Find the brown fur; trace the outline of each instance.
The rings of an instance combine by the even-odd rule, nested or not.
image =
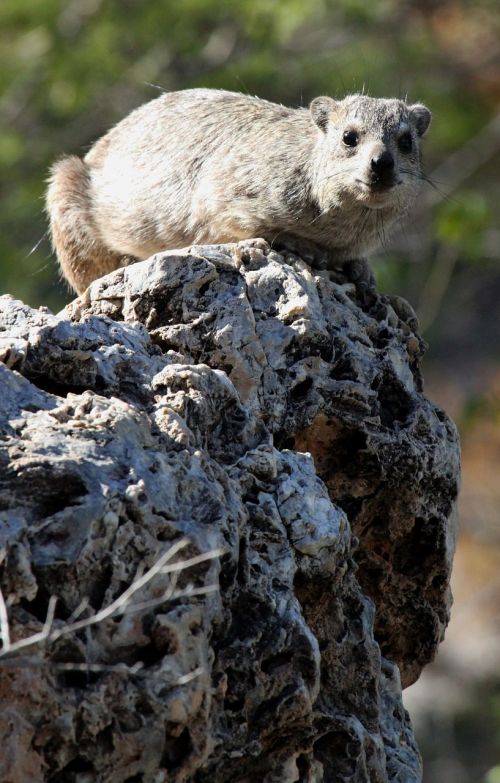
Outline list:
[[[60,160],[52,167],[47,196],[47,207],[50,217],[50,226],[53,244],[56,249],[62,272],[71,286],[80,293],[97,277],[108,273],[123,265],[123,257],[118,253],[114,253],[101,242],[92,220],[91,204],[89,198],[89,170],[85,163],[77,156],[69,156]]]
[[[92,280],[132,260],[143,259],[157,251],[199,243],[219,243],[260,236],[272,241],[282,235],[292,235],[327,248],[334,265],[364,255],[381,237],[387,226],[410,207],[419,189],[421,174],[419,139],[430,121],[430,113],[422,106],[408,106],[400,100],[350,96],[340,102],[327,98],[314,99],[310,109],[290,109],[253,97],[223,91],[199,89],[165,94],[134,111],[94,145],[83,161],[73,156],[63,158],[51,170],[47,201],[52,237],[63,275],[77,292],[82,292]],[[388,149],[395,159],[394,181],[384,189],[372,187],[370,160]],[[401,154],[397,140],[403,131],[410,132],[414,143],[410,153]],[[343,143],[344,130],[353,128],[359,133],[359,143],[354,150]]]

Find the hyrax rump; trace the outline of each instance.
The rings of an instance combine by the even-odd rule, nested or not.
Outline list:
[[[95,143],[83,160],[74,156],[63,157],[51,170],[47,200],[53,242],[63,275],[77,292],[81,292],[95,279],[133,260],[142,260],[159,251],[193,244],[233,242],[244,238],[263,237],[272,242],[286,235],[313,242],[326,250],[333,267],[364,256],[391,223],[412,205],[421,184],[420,138],[426,132],[432,115],[420,104],[408,105],[401,100],[352,95],[340,100],[318,96],[308,108],[292,109],[254,97],[220,90],[196,89],[164,94],[138,108]]]

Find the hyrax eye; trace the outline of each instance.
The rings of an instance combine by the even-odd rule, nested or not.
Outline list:
[[[410,133],[404,133],[399,137],[398,142],[398,146],[401,152],[410,152],[412,149],[412,138]]]
[[[343,141],[345,145],[349,147],[353,147],[357,146],[359,140],[359,136],[357,132],[353,130],[349,130],[344,132],[343,137]]]

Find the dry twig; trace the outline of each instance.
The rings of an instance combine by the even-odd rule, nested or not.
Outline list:
[[[146,571],[110,604],[88,618],[77,619],[88,605],[88,599],[83,599],[73,613],[66,624],[56,629],[53,626],[57,596],[50,596],[46,619],[41,631],[12,643],[11,638],[7,606],[2,592],[0,589],[0,637],[2,644],[0,659],[34,645],[53,641],[63,636],[100,623],[109,618],[121,614],[129,614],[150,609],[170,600],[207,594],[218,589],[217,584],[196,588],[191,584],[179,591],[175,590],[179,573],[197,564],[219,557],[223,554],[223,550],[219,549],[198,555],[186,560],[166,565],[175,555],[189,543],[188,539],[184,538],[174,544]],[[174,574],[168,587],[159,597],[136,603],[131,603],[132,597],[155,577],[160,574]],[[73,667],[83,666],[88,671],[88,664],[67,664]]]

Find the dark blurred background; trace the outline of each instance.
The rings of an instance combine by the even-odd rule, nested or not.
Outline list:
[[[62,307],[72,296],[60,281],[47,237],[43,198],[48,167],[61,153],[85,153],[94,140],[136,106],[164,91],[195,86],[220,87],[254,94],[289,105],[305,105],[318,93],[339,96],[364,89],[374,96],[397,96],[428,103],[435,117],[424,146],[428,179],[413,215],[378,254],[375,270],[380,289],[405,296],[418,312],[429,349],[424,368],[427,394],[452,414],[460,428],[463,446],[464,484],[460,503],[461,531],[454,573],[455,611],[438,659],[405,694],[425,759],[425,783],[500,783],[500,316],[500,0],[399,1],[393,0],[182,0],[0,0],[0,293],[9,293],[34,306]]]

